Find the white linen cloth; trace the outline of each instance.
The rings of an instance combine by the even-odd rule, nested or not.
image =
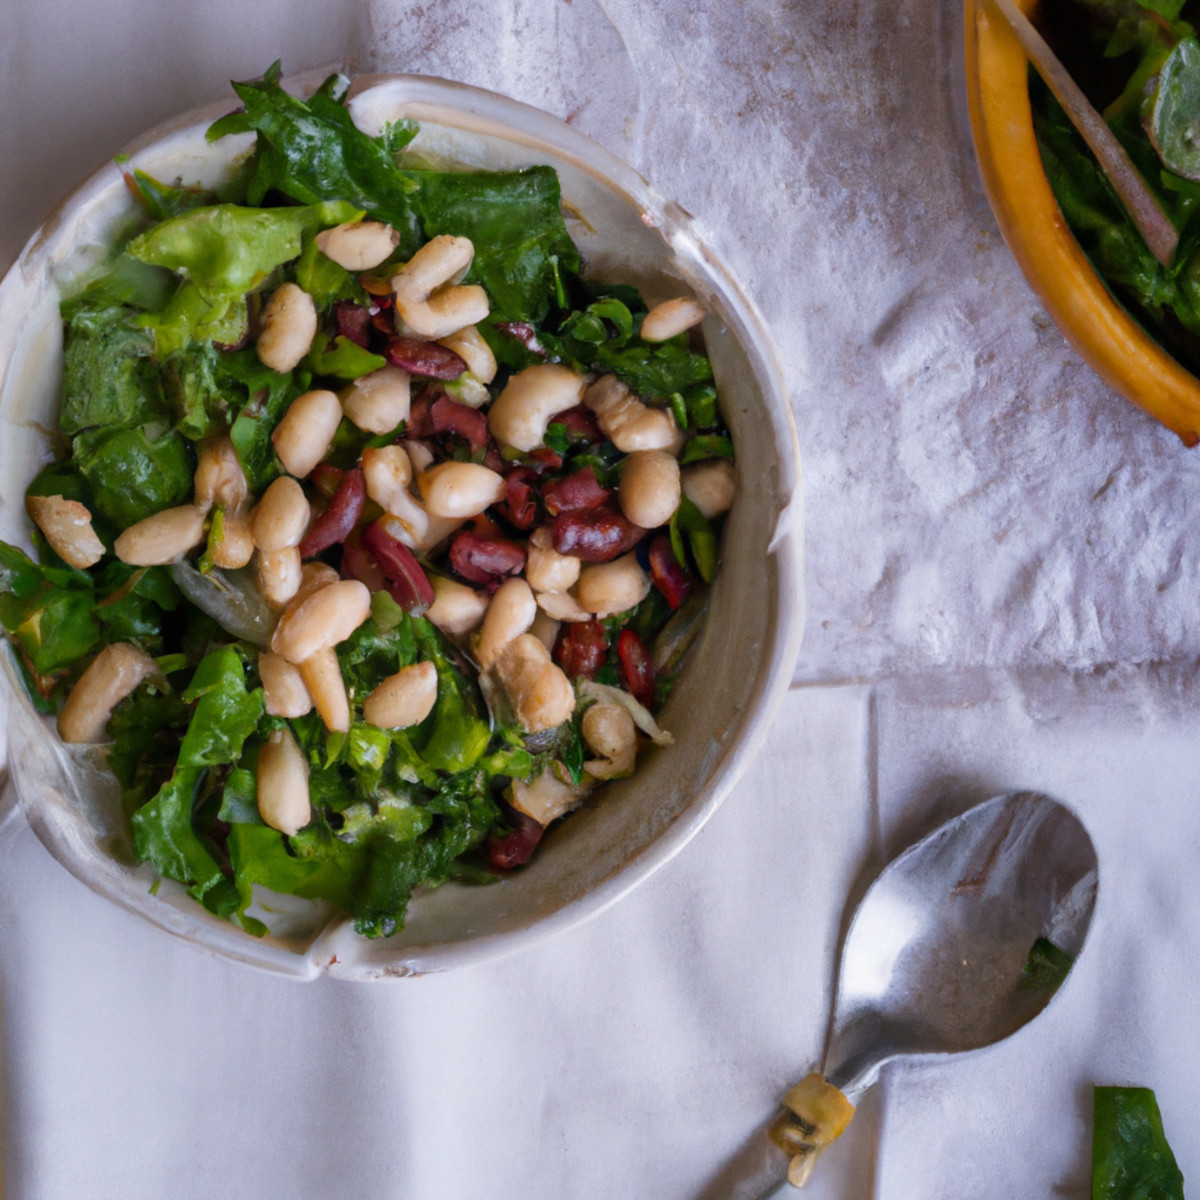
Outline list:
[[[132,136],[281,59],[288,74],[320,67],[421,71],[492,88],[565,117],[629,161],[692,213],[767,316],[790,379],[807,474],[809,627],[791,691],[759,762],[698,837],[658,874],[598,919],[496,964],[381,985],[293,984],[207,958],[98,900],[52,861],[17,817],[0,847],[0,1086],[4,1195],[12,1200],[138,1200],[143,1197],[663,1198],[756,1195],[762,1132],[782,1092],[821,1055],[838,925],[849,889],[913,837],[971,801],[1016,786],[1049,791],[1081,812],[1101,854],[1100,900],[1086,951],[1063,991],[1029,1029],[969,1059],[892,1068],[819,1169],[810,1194],[884,1200],[999,1200],[1086,1195],[1092,1083],[1153,1086],[1183,1172],[1200,1180],[1198,993],[1200,806],[1193,771],[1200,619],[1200,553],[1193,532],[1200,459],[1094,379],[1050,324],[1000,241],[978,183],[964,120],[959,12],[956,1],[537,0],[375,0],[338,6],[295,0],[160,6],[145,0],[9,0],[0,52],[0,265],[7,264],[54,200]]]

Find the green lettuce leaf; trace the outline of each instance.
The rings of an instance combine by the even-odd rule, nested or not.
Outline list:
[[[64,352],[64,391],[58,425],[70,435],[95,426],[135,426],[164,417],[167,404],[160,379],[153,363],[154,341],[152,333],[136,324],[138,310],[125,306],[84,306],[77,308],[66,324]]]
[[[229,916],[241,902],[236,888],[227,880],[211,828],[206,830],[199,816],[215,780],[210,768],[236,763],[263,713],[261,689],[248,690],[241,656],[233,649],[225,646],[203,658],[181,700],[194,706],[179,748],[177,763],[171,776],[149,801],[132,814],[135,853],[139,859],[150,863],[163,875],[181,882],[213,911]]]
[[[181,504],[191,496],[194,467],[193,451],[188,440],[172,429],[157,433],[153,427],[98,428],[76,435],[72,444],[75,463],[91,492],[96,510],[123,529],[163,509]]]
[[[466,280],[481,284],[488,292],[494,320],[541,320],[556,296],[559,269],[578,270],[578,254],[562,220],[559,178],[549,166],[504,172],[468,172],[403,169],[395,161],[396,150],[416,129],[392,127],[377,138],[358,131],[343,103],[348,81],[332,75],[306,103],[280,88],[277,63],[261,81],[234,84],[245,110],[222,119],[209,130],[209,138],[253,130],[259,135],[248,199],[254,205],[274,191],[307,205],[334,196],[390,224],[401,234],[400,254],[407,259],[431,237],[444,233],[471,238],[477,253]]]

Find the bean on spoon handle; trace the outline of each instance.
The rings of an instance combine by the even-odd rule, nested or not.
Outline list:
[[[789,1156],[788,1183],[795,1188],[804,1187],[821,1153],[843,1133],[853,1116],[855,1108],[846,1095],[819,1073],[813,1072],[788,1091],[782,1102],[782,1112],[769,1131],[771,1141]]]
[[[1028,58],[1057,99],[1097,159],[1152,253],[1163,266],[1170,266],[1178,241],[1178,233],[1118,140],[1029,20],[1013,0],[991,0],[1019,40]]]

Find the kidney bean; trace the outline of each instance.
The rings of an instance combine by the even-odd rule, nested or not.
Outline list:
[[[543,827],[532,818],[514,809],[506,813],[506,820],[515,826],[510,832],[502,835],[492,835],[487,840],[487,852],[489,864],[496,870],[510,870],[527,862],[540,841],[544,832]]]
[[[503,576],[519,574],[525,563],[525,551],[522,546],[506,538],[484,535],[470,531],[462,531],[457,534],[451,543],[449,557],[454,570],[464,579],[474,583],[496,587]]]
[[[538,510],[536,495],[532,483],[537,477],[535,471],[529,467],[519,466],[507,472],[505,493],[502,501],[493,508],[506,521],[515,528],[522,531],[529,531],[537,520]]]
[[[672,610],[677,609],[690,592],[692,582],[689,575],[678,563],[668,535],[663,534],[655,537],[650,544],[648,555],[649,572],[652,583],[667,601]]]
[[[556,517],[551,528],[552,542],[555,550],[562,554],[572,555],[586,562],[608,562],[628,552],[635,547],[647,531],[634,525],[617,510],[607,505],[593,510],[581,512],[565,512]]]
[[[410,414],[405,425],[404,438],[422,440],[433,436],[435,432],[431,411],[434,398],[427,389],[423,389],[420,393],[413,397],[410,408]]]
[[[341,565],[341,574],[343,578],[357,579],[368,587],[373,592],[386,590],[387,581],[382,571],[372,555],[355,540],[344,542]]]
[[[502,539],[506,537],[506,532],[500,524],[485,512],[467,520],[462,527],[464,531],[476,534],[486,538],[498,538]]]
[[[623,629],[618,637],[617,650],[621,673],[627,689],[640,703],[648,708],[652,706],[654,696],[655,674],[652,659],[648,649],[640,636],[630,629]]]
[[[344,541],[356,525],[362,513],[365,500],[365,485],[362,471],[356,468],[345,472],[338,487],[325,510],[312,524],[299,545],[301,556],[305,558],[313,557],[334,544]]]
[[[443,380],[454,380],[467,370],[465,361],[452,350],[436,342],[393,336],[388,341],[383,352],[389,364],[407,371],[412,375]]]
[[[322,462],[317,464],[309,474],[308,480],[326,500],[331,499],[340,485],[344,474],[343,470],[329,463]]]
[[[548,354],[537,338],[536,331],[533,326],[525,322],[497,322],[495,328],[524,345],[527,350],[544,358]]]
[[[557,471],[562,465],[562,457],[548,446],[543,445],[535,447],[528,456],[533,460],[533,468],[541,473],[549,473]]]
[[[595,416],[589,408],[582,404],[554,415],[550,422],[564,425],[572,442],[596,443],[604,439],[596,421]]]
[[[375,559],[387,581],[387,590],[401,607],[410,612],[427,608],[434,600],[433,588],[416,558],[406,546],[388,533],[379,520],[366,527],[363,533],[363,545]]]
[[[587,466],[567,476],[547,483],[542,490],[542,498],[548,512],[554,517],[564,513],[579,513],[598,509],[612,500],[612,492],[600,485],[591,466]]]
[[[608,643],[603,624],[598,620],[564,622],[554,645],[552,657],[569,677],[594,679],[595,675],[604,664],[608,649]]]
[[[371,313],[368,309],[352,301],[345,300],[335,303],[334,311],[337,333],[364,349],[368,346]]]
[[[434,401],[430,409],[430,416],[434,432],[454,434],[466,440],[473,455],[484,448],[488,440],[488,428],[486,414],[443,395]]]

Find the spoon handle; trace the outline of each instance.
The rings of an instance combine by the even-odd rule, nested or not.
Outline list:
[[[1028,58],[1057,99],[1095,156],[1153,255],[1164,266],[1170,267],[1179,239],[1178,234],[1156,198],[1118,140],[1027,17],[1012,0],[991,0],[1020,42]]]

